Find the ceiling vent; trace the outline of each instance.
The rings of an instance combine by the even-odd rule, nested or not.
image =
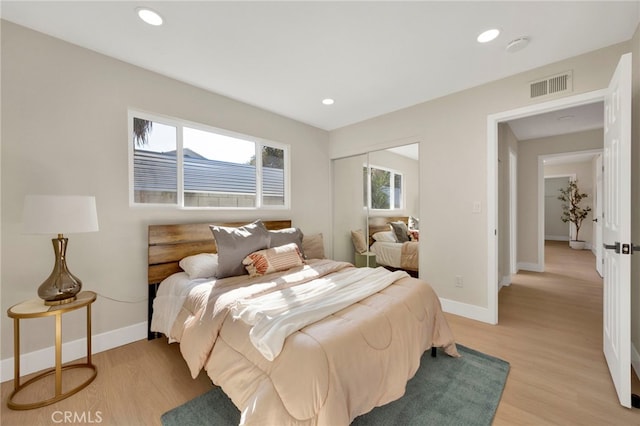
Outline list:
[[[530,83],[530,99],[561,93],[572,92],[572,71],[567,71],[565,72],[534,81]]]

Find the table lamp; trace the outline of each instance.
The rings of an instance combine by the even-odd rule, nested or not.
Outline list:
[[[62,234],[98,231],[98,226],[95,197],[91,196],[27,195],[24,200],[23,223],[23,229],[25,233],[36,234],[57,234],[57,238],[52,238],[55,260],[53,270],[49,276],[38,288],[38,296],[44,300],[45,305],[59,305],[72,302],[76,299],[76,295],[81,289],[82,281],[69,272],[66,262],[66,252],[68,240]]]

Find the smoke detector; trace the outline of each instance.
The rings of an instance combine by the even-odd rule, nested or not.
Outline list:
[[[513,53],[523,49],[528,45],[529,41],[530,41],[528,37],[519,37],[509,42],[506,47],[506,51],[509,53]]]

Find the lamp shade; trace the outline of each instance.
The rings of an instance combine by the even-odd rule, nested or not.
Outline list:
[[[23,221],[23,232],[33,234],[61,234],[91,232],[98,231],[98,224],[95,197],[91,196],[34,195],[27,195],[24,200]]]

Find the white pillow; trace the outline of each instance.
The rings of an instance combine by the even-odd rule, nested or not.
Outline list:
[[[397,242],[395,234],[393,231],[382,231],[376,233],[372,235],[372,237],[375,241],[384,242]]]
[[[205,278],[215,277],[218,269],[218,255],[210,253],[202,253],[186,257],[179,261],[179,265],[189,276],[190,279]]]

